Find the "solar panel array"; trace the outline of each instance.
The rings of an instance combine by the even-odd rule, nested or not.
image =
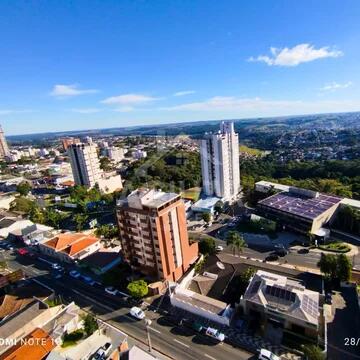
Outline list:
[[[313,316],[313,317],[317,317],[318,315],[318,303],[306,295],[304,295],[303,298],[302,305],[301,305],[304,310],[305,311]]]
[[[341,201],[341,198],[334,196],[324,194],[320,194],[319,196],[314,198],[310,197],[303,197],[289,193],[284,192],[267,198],[259,202],[260,204],[273,209],[285,212],[313,220],[314,219],[333,206]]]
[[[284,300],[287,302],[295,302],[296,298],[296,294],[282,287],[267,285],[265,290],[265,294],[268,295],[275,297],[279,299]]]

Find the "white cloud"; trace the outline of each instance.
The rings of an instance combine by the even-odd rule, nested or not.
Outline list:
[[[51,96],[58,97],[68,97],[81,95],[85,94],[96,93],[99,91],[95,89],[80,89],[79,90],[78,85],[74,84],[68,85],[61,84],[57,84],[56,86],[55,84],[50,94]]]
[[[271,56],[265,55],[260,55],[256,57],[250,57],[247,61],[256,62],[264,62],[270,66],[296,66],[302,63],[310,62],[318,59],[332,57],[330,58],[334,58],[342,56],[344,52],[334,49],[332,49],[328,46],[322,47],[317,49],[312,45],[306,43],[297,45],[292,48],[288,48],[286,47],[281,49],[273,47],[270,48]]]
[[[353,82],[349,81],[345,83],[340,84],[342,83],[333,82],[326,85],[321,88],[320,90],[324,91],[328,91],[332,92],[340,89],[344,89],[349,87],[353,84],[351,83]]]
[[[95,108],[74,108],[76,109],[71,109],[72,112],[83,114],[89,114],[96,113],[101,111],[101,109]]]
[[[217,113],[233,117],[290,115],[316,113],[325,112],[360,111],[360,100],[344,100],[332,101],[328,100],[316,101],[288,100],[268,100],[257,97],[253,98],[226,97],[222,96],[216,96],[204,101],[181,104],[176,106],[160,108],[159,110],[173,111],[176,112],[180,111],[191,112],[200,112]]]
[[[173,96],[179,97],[180,96],[184,96],[192,94],[196,93],[195,92],[194,90],[185,90],[183,91],[179,91],[173,94]]]
[[[107,98],[101,101],[102,103],[112,105],[134,105],[146,103],[154,101],[160,99],[153,97],[149,96],[140,94],[122,94],[124,95],[115,96]]]

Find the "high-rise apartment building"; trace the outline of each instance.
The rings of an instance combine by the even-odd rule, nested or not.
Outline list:
[[[77,185],[81,185],[91,187],[95,186],[99,181],[102,177],[102,172],[100,168],[100,165],[97,152],[97,146],[94,144],[88,144],[80,143],[78,144],[71,144],[67,149],[70,160],[71,165],[75,183]]]
[[[162,280],[178,281],[198,256],[198,243],[189,244],[184,203],[178,194],[146,189],[137,189],[124,200],[118,202],[117,212],[122,250],[127,261],[135,268],[146,274],[150,275]]]
[[[4,158],[9,156],[10,154],[9,148],[2,128],[0,125],[0,159],[4,159]]]
[[[68,147],[73,144],[77,144],[81,142],[79,138],[68,137],[66,138],[62,138],[61,141],[64,151],[67,151]]]
[[[240,191],[239,147],[238,134],[235,133],[233,122],[222,122],[218,133],[206,133],[201,142],[200,148],[203,188],[204,193],[208,196],[215,196],[228,201],[234,200]]]

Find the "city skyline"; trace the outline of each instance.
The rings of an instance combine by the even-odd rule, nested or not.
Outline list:
[[[78,1],[74,9],[63,3],[27,6],[26,2],[17,2],[17,6],[5,3],[0,4],[0,38],[3,45],[0,67],[1,84],[0,121],[7,135],[117,127],[196,121],[355,111],[360,110],[358,65],[360,33],[356,20],[360,14],[360,5],[354,1],[338,2],[289,4],[281,1],[275,4],[259,1],[250,4],[228,1],[219,8],[216,3],[197,2],[155,3],[124,2],[90,3]]]

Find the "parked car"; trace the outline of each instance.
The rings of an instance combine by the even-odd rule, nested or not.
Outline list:
[[[273,253],[269,255],[264,259],[267,261],[275,261],[279,259],[279,256],[275,253]]]
[[[308,254],[309,253],[309,249],[305,248],[301,248],[303,249],[299,249],[298,252],[300,254]]]
[[[111,349],[111,343],[106,343],[105,345],[98,349],[96,353],[94,354],[92,358],[95,360],[105,360],[109,354],[109,353]]]
[[[287,255],[288,254],[288,250],[287,250],[284,248],[278,248],[280,249],[276,249],[274,253],[275,254],[279,256],[279,257],[283,257]]]
[[[260,360],[280,360],[280,357],[279,357],[268,350],[266,349],[261,349],[258,358]]]
[[[220,245],[216,246],[216,251],[219,252],[223,251],[224,249],[224,247]]]
[[[106,287],[105,290],[105,292],[111,295],[116,295],[118,294],[118,290],[113,287]]]
[[[140,320],[144,319],[145,318],[145,314],[142,309],[141,309],[138,307],[132,307],[130,310],[130,315]]]
[[[55,272],[52,274],[55,279],[59,279],[62,278],[62,274],[58,272]]]
[[[61,268],[61,267],[58,263],[54,263],[51,265],[52,269],[56,270]]]
[[[74,278],[78,279],[81,275],[78,271],[74,270],[73,270],[69,272],[69,275]]]
[[[200,332],[203,330],[203,325],[201,323],[195,322],[192,324],[192,327],[195,331]]]
[[[218,341],[223,342],[225,339],[225,335],[218,330],[214,328],[208,327],[206,330],[205,334],[210,337]]]

